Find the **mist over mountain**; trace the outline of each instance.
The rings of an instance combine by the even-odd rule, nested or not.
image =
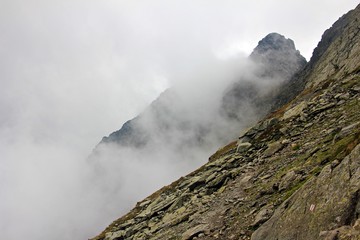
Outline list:
[[[220,239],[283,240],[297,239],[302,240],[314,239],[325,240],[357,240],[360,236],[360,49],[360,4],[355,9],[350,11],[333,24],[331,28],[325,31],[309,63],[306,63],[299,53],[292,47],[294,43],[278,34],[270,34],[260,41],[250,58],[260,60],[262,66],[249,73],[254,78],[244,78],[247,83],[237,82],[232,84],[223,96],[221,106],[226,106],[229,98],[238,103],[222,109],[227,111],[226,118],[240,122],[244,120],[243,116],[250,110],[259,115],[266,114],[259,122],[255,118],[253,126],[238,134],[238,140],[219,148],[202,166],[162,188],[137,203],[133,209],[113,222],[93,240],[149,239],[164,240]],[[288,62],[284,55],[278,53],[277,49],[288,49]],[[270,79],[278,79],[272,84],[267,84]],[[289,69],[295,70],[292,74]],[[244,112],[235,112],[239,109]]]
[[[261,40],[248,59],[240,59],[232,60],[233,64],[237,64],[236,69],[226,69],[222,71],[228,71],[234,75],[229,77],[229,73],[222,72],[223,76],[219,75],[217,80],[208,79],[201,81],[200,90],[194,86],[190,86],[168,89],[141,114],[136,118],[125,123],[121,129],[104,138],[100,144],[114,142],[121,146],[142,147],[150,141],[156,141],[155,138],[166,138],[165,141],[178,136],[171,131],[178,130],[185,133],[189,138],[180,143],[192,145],[197,142],[199,144],[210,139],[218,141],[228,141],[235,137],[230,134],[234,128],[238,129],[268,112],[272,103],[269,97],[274,94],[279,85],[288,80],[305,65],[306,61],[295,48],[294,42],[277,33],[271,33]],[[217,136],[206,137],[207,133],[210,135],[219,128],[222,122],[228,126],[229,132],[224,131],[213,133]],[[235,122],[230,122],[232,115],[239,115]],[[267,103],[263,102],[266,97]]]
[[[214,160],[218,155],[213,152],[230,141],[233,145],[242,129],[252,126],[267,111],[275,111],[290,95],[295,96],[305,87],[306,79],[299,75],[303,81],[286,80],[282,83],[275,77],[266,82],[259,63],[247,58],[262,39],[269,33],[280,33],[293,40],[303,56],[308,60],[322,33],[343,13],[359,3],[355,0],[328,0],[324,9],[324,2],[273,0],[245,1],[227,0],[222,1],[192,0],[127,0],[89,1],[3,0],[0,4],[0,81],[0,221],[1,239],[60,240],[87,239],[97,234],[112,221],[132,208],[136,202],[168,183],[191,172],[210,158]],[[121,144],[111,141],[96,148],[97,157],[89,155],[102,138],[117,130],[129,119],[129,136],[134,136],[134,124],[138,134]],[[346,20],[326,37],[328,43],[347,27]],[[244,82],[247,94],[232,91],[238,82]],[[156,98],[157,109],[158,115],[149,107]],[[254,98],[247,93],[260,94],[261,101]],[[326,48],[321,48],[317,58],[322,57]],[[258,88],[252,83],[264,79]],[[238,97],[247,99],[234,104]],[[344,50],[337,55],[349,54]],[[343,67],[337,61],[334,66]],[[280,96],[275,92],[282,92],[285,96]],[[312,72],[307,63],[306,70]],[[158,120],[167,125],[158,124]]]
[[[271,33],[261,40],[249,58],[234,58],[230,62],[215,61],[205,76],[201,75],[193,77],[202,79],[190,86],[182,85],[175,86],[165,91],[143,112],[135,118],[126,122],[120,130],[111,133],[108,137],[104,137],[88,159],[89,164],[93,166],[94,175],[108,180],[98,182],[120,181],[121,185],[113,184],[114,190],[118,199],[122,199],[121,209],[126,209],[134,204],[137,199],[144,197],[165,182],[174,180],[202,164],[220,146],[233,141],[243,129],[255,123],[271,109],[274,95],[281,84],[285,83],[299,70],[305,65],[306,61],[295,48],[294,42],[277,33]],[[118,168],[114,175],[113,168]]]
[[[277,33],[270,33],[260,41],[249,57],[249,60],[257,64],[257,69],[254,76],[246,77],[241,80],[231,84],[224,94],[222,104],[222,111],[229,117],[238,121],[246,121],[244,113],[249,109],[253,111],[255,116],[259,117],[263,116],[271,110],[275,108],[275,98],[280,91],[279,88],[288,83],[295,73],[302,69],[306,63],[305,59],[295,47],[294,42]]]

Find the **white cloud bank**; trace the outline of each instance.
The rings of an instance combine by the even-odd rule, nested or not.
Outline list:
[[[107,185],[88,172],[85,159],[102,136],[121,127],[123,122],[135,116],[166,87],[186,82],[203,72],[208,60],[215,56],[226,59],[242,52],[249,53],[268,32],[278,32],[294,40],[297,47],[305,57],[309,58],[323,31],[348,10],[355,7],[358,2],[352,0],[319,2],[309,1],[236,1],[232,0],[218,1],[148,1],[142,0],[134,1],[116,0],[102,1],[42,1],[2,0],[0,4],[0,197],[0,224],[1,238],[12,240],[24,239],[85,239],[95,235],[120,214],[121,201],[128,201],[127,196],[118,196],[116,190],[120,183],[127,187],[126,179],[119,178],[110,163],[104,170],[108,177],[100,179],[108,181],[109,189],[98,188]],[[139,181],[143,174],[137,163],[124,165],[128,171],[139,175]],[[131,199],[140,191],[141,183],[132,183],[132,188],[126,188]],[[158,166],[143,162],[148,172],[162,167],[161,160]],[[177,169],[164,169],[166,176],[176,177]],[[153,179],[153,188],[163,185],[163,178]],[[145,195],[152,189],[142,189],[141,193]]]

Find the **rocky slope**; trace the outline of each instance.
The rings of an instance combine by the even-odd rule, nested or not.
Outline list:
[[[210,157],[209,162],[192,173],[161,189],[137,204],[129,213],[114,222],[102,233],[93,239],[185,239],[250,239],[254,240],[267,239],[328,239],[360,239],[360,60],[360,26],[359,22],[360,6],[338,20],[330,29],[325,32],[310,61],[303,72],[297,75],[283,90],[295,84],[294,92],[300,92],[295,99],[281,107],[241,135],[239,139],[220,149]],[[281,92],[276,98],[280,106],[284,100]]]

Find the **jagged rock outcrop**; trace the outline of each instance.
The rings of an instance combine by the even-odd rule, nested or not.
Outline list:
[[[303,68],[306,63],[305,59],[295,47],[294,42],[277,33],[270,33],[260,41],[249,57],[253,61],[260,65],[252,77],[244,77],[228,88],[223,97],[222,111],[231,118],[242,120],[245,112],[251,110],[255,112],[257,116],[263,116],[270,111],[275,103],[275,98],[278,94],[279,88],[293,77],[293,75]],[[288,101],[292,98],[288,97],[284,96],[284,101]],[[260,81],[257,79],[263,79]]]
[[[297,239],[301,240],[316,239],[339,240],[360,239],[360,67],[360,41],[359,26],[360,4],[356,9],[343,16],[324,35],[318,46],[314,51],[315,55],[302,73],[297,75],[302,82],[300,93],[291,101],[243,133],[239,139],[220,149],[211,157],[209,162],[192,173],[161,189],[137,204],[135,208],[121,218],[115,221],[102,233],[94,239],[118,240],[125,239],[248,239],[256,240],[269,239]]]
[[[137,117],[124,123],[121,129],[112,133],[107,137],[103,137],[101,143],[105,143],[105,144],[110,142],[121,143],[121,145],[125,146],[129,146],[140,147],[146,144],[149,140],[149,136],[146,132],[141,126],[141,124],[138,124],[139,118],[140,117]]]
[[[290,39],[286,39],[284,36],[277,33],[270,33],[264,38],[260,41],[257,46],[251,54],[250,57],[253,61],[261,63],[262,65],[260,73],[263,76],[267,78],[282,78],[282,81],[285,81],[293,76],[295,72],[296,72],[306,64],[306,60],[295,47],[294,42]]]

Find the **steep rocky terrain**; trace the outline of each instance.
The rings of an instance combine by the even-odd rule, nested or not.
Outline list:
[[[192,173],[161,189],[137,204],[129,213],[114,222],[102,233],[93,239],[184,239],[250,239],[254,240],[269,239],[325,239],[330,240],[360,239],[360,34],[360,5],[338,20],[330,29],[325,32],[312,57],[302,73],[297,74],[283,89],[293,89],[290,94],[300,93],[292,100],[284,105],[283,91],[274,97],[281,107],[247,130],[235,141],[220,149],[209,158],[209,162]]]

